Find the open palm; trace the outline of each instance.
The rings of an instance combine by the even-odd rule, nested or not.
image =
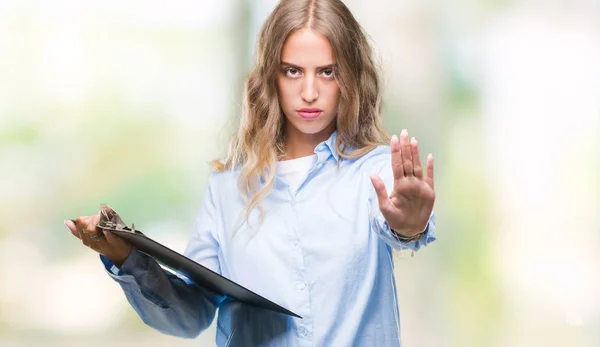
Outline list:
[[[402,130],[399,139],[394,135],[390,142],[392,167],[394,179],[394,187],[392,193],[388,195],[384,182],[376,175],[370,176],[377,195],[380,209],[390,228],[399,235],[409,237],[420,233],[426,228],[435,200],[435,195],[433,173],[433,158],[431,154],[427,157],[425,176],[423,172],[417,142],[415,138],[409,141],[407,130]]]

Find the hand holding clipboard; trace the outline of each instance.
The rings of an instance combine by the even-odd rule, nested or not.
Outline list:
[[[102,254],[103,244],[108,244],[107,240],[117,244],[118,251],[114,255],[118,260],[127,252],[123,259],[123,263],[131,251],[131,246],[135,246],[139,251],[148,255],[164,266],[182,274],[197,284],[218,294],[227,296],[250,305],[300,318],[300,316],[255,293],[182,255],[147,237],[140,231],[135,229],[134,225],[127,227],[120,217],[110,206],[102,204],[100,214],[89,218],[97,218],[90,220],[83,220],[79,223],[74,220],[70,220],[73,226],[67,225],[75,236],[80,238],[87,245]],[[79,232],[76,225],[87,222],[88,227]],[[90,226],[89,222],[93,223],[100,217],[96,225]],[[129,252],[126,251],[129,246]]]

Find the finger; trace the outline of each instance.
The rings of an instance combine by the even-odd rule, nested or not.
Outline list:
[[[417,140],[413,137],[410,142],[412,153],[413,163],[413,167],[414,175],[419,178],[423,178],[422,166],[419,153],[418,144]]]
[[[75,224],[74,220],[65,220],[64,223],[65,225],[69,230],[72,234],[74,236],[78,238],[80,238],[77,228]]]
[[[107,230],[103,230],[104,236],[108,243],[111,244],[116,244],[122,240],[122,239],[118,237],[118,236]]]
[[[101,239],[101,232],[99,235],[99,229],[95,226],[99,220],[99,214],[90,216],[86,216],[77,218],[76,223],[80,231],[81,239],[83,244],[95,250],[98,250],[96,245]]]
[[[126,244],[128,243],[123,239],[115,234],[109,231],[105,230],[103,230],[104,238],[109,246],[122,246]]]
[[[427,157],[426,172],[425,181],[433,190],[434,188],[434,166],[433,155],[430,153]]]
[[[404,128],[400,135],[400,144],[402,159],[402,164],[404,171],[404,176],[409,177],[414,175],[413,171],[413,167],[411,146],[409,142],[408,132]]]
[[[104,254],[112,248],[112,247],[107,240],[102,229],[97,226],[99,224],[101,216],[99,212],[89,218],[87,222],[86,233],[87,242],[86,245],[90,248],[99,253]]]
[[[96,227],[97,221],[99,221],[99,215],[94,215],[92,216],[88,216],[80,217],[75,220],[66,221],[65,224],[69,223],[70,224],[75,227],[75,231],[74,235],[80,239],[84,245],[92,249],[97,252],[101,253],[109,247],[109,246],[104,237],[97,238],[97,242],[95,239],[94,234],[103,235],[100,229]]]
[[[87,233],[86,226],[87,228],[87,223],[90,217],[88,216],[81,216],[74,219],[76,220],[71,220],[75,226],[75,230],[77,233],[77,237],[81,240],[83,244],[87,246],[88,245],[90,241]]]
[[[398,138],[395,134],[390,140],[392,167],[394,179],[399,179],[404,177],[404,169],[402,165],[402,157]]]
[[[376,192],[378,200],[380,210],[383,212],[389,210],[390,206],[390,200],[384,183],[379,176],[375,175],[371,175],[370,178]]]
[[[99,253],[104,254],[109,251],[113,248],[112,246],[104,235],[104,231],[103,230],[99,230],[97,234],[102,235],[97,241],[91,240],[89,247]]]
[[[103,234],[102,232],[97,226],[100,220],[100,214],[98,213],[94,215],[93,215],[88,222],[87,228],[89,237],[91,241],[96,242],[100,242],[103,238]]]

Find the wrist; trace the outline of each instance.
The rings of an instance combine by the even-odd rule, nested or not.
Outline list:
[[[423,234],[427,231],[427,225],[424,230],[406,230],[390,228],[390,229],[395,236],[402,241],[405,242],[415,241],[420,239]]]
[[[132,249],[130,247],[125,256],[121,255],[122,256],[107,256],[105,255],[116,267],[121,268],[131,253],[131,252]]]

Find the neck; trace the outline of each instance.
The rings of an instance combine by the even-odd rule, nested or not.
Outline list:
[[[334,127],[330,126],[318,133],[312,134],[305,134],[295,129],[290,131],[286,130],[285,143],[285,153],[281,158],[281,160],[289,160],[307,156],[314,154],[315,147],[322,142],[328,139],[334,131]],[[287,129],[293,128],[292,126],[288,126]]]

